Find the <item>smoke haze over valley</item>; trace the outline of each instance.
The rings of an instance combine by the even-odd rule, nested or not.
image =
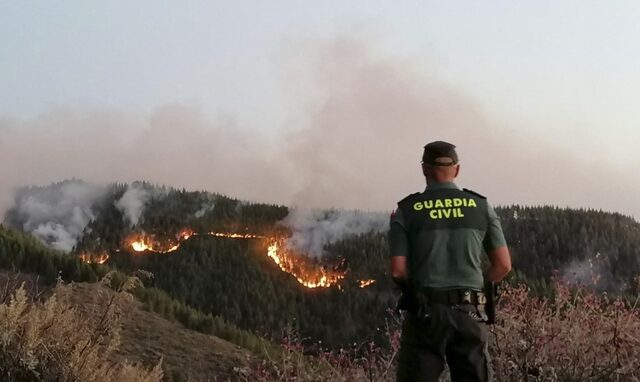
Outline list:
[[[289,81],[283,87],[290,101],[288,123],[276,129],[259,126],[241,126],[229,115],[212,118],[196,106],[169,103],[146,114],[69,107],[57,108],[33,118],[15,119],[8,116],[0,120],[0,210],[5,212],[11,205],[13,189],[22,185],[41,184],[76,177],[96,183],[142,180],[194,189],[204,189],[254,201],[275,202],[304,207],[334,207],[389,211],[401,197],[425,187],[419,167],[422,145],[433,140],[447,140],[457,144],[462,166],[459,184],[485,194],[495,204],[553,205],[602,209],[640,216],[637,199],[640,189],[637,177],[629,177],[627,170],[636,164],[634,160],[617,166],[608,163],[606,151],[569,151],[550,140],[540,139],[527,130],[502,122],[482,109],[477,101],[418,65],[379,51],[374,44],[363,39],[340,38],[306,43],[302,48],[305,60],[290,59],[283,66],[296,81]]]

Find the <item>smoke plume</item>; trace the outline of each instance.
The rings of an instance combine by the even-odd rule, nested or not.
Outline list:
[[[123,213],[123,218],[129,223],[132,228],[138,224],[146,203],[151,199],[151,192],[138,183],[134,183],[128,186],[127,189],[120,199],[114,202],[115,207]]]
[[[93,207],[95,202],[105,195],[105,188],[80,181],[73,180],[59,183],[46,187],[31,187],[19,189],[16,195],[16,207],[7,218],[7,223],[31,233],[46,244],[55,249],[63,251],[71,251],[88,223],[95,218]]]
[[[197,218],[201,218],[206,214],[211,211],[215,208],[215,203],[213,202],[209,202],[211,203],[203,203],[201,207],[198,211],[195,212],[194,216]]]
[[[292,229],[292,236],[287,244],[298,250],[316,256],[322,255],[324,246],[342,239],[351,235],[385,231],[388,227],[389,218],[388,214],[383,213],[340,210],[313,210],[296,208],[290,210],[289,215],[281,222]]]
[[[602,209],[640,216],[636,195],[640,194],[640,179],[625,175],[639,163],[610,164],[606,150],[583,152],[566,150],[554,142],[532,135],[533,129],[519,130],[527,121],[500,121],[484,112],[480,102],[438,78],[437,70],[425,69],[406,59],[399,59],[380,51],[363,39],[339,38],[329,41],[305,41],[283,60],[283,108],[289,111],[285,126],[242,126],[230,116],[211,118],[196,107],[182,104],[163,105],[147,114],[136,115],[118,112],[57,109],[28,120],[0,119],[0,211],[6,211],[12,204],[12,190],[23,185],[40,185],[74,177],[100,184],[141,180],[195,190],[201,189],[222,193],[246,200],[281,203],[306,208],[339,208],[390,211],[398,200],[425,187],[419,164],[423,144],[435,140],[446,140],[457,144],[462,166],[459,184],[487,195],[494,204],[553,205]],[[50,225],[42,235],[58,237],[60,242],[69,243],[56,225]],[[131,200],[122,200],[122,208],[134,212],[141,195],[133,195]],[[92,217],[80,207],[81,223]],[[132,224],[137,215],[131,213]]]

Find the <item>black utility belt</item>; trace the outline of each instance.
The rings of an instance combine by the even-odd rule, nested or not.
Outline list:
[[[426,289],[416,293],[417,300],[421,303],[436,303],[452,305],[462,304],[481,305],[485,305],[487,302],[487,298],[485,292],[468,289],[460,289],[440,290]]]

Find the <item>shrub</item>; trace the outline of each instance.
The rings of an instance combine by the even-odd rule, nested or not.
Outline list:
[[[103,303],[97,320],[89,320],[70,305],[71,286],[58,283],[51,296],[41,302],[28,297],[23,286],[6,296],[0,305],[0,378],[4,381],[130,381],[143,382],[160,381],[162,377],[161,362],[150,370],[132,364],[110,362],[110,356],[119,344],[119,331],[120,331],[118,306],[119,300],[131,298],[126,289],[135,282],[132,280],[114,293],[103,288]],[[110,282],[109,277],[105,277],[105,282]]]
[[[554,282],[552,297],[531,297],[529,286],[522,284],[504,287],[499,304],[499,323],[491,327],[490,350],[495,381],[560,381],[565,382],[614,381],[625,382],[640,381],[640,315],[639,298],[631,299],[598,294],[587,289],[571,290],[567,284]],[[396,322],[387,327],[388,343],[381,347],[370,343],[357,345],[352,349],[321,353],[316,357],[304,357],[300,340],[288,333],[284,337],[281,357],[276,361],[269,359],[249,370],[238,372],[245,380],[262,381],[394,381],[396,357],[399,345],[399,330]],[[445,374],[440,380],[447,381],[449,376]]]
[[[611,298],[606,294],[599,294],[583,289],[572,291],[565,283],[555,282],[553,298],[531,297],[527,285],[507,288],[501,297],[500,322],[492,328],[493,338],[491,349],[496,379],[500,381],[520,381],[525,380],[548,381],[640,381],[640,313],[637,306],[638,300],[630,301],[620,297]]]
[[[352,347],[339,349],[335,351],[323,351],[319,344],[315,344],[318,349],[315,356],[307,356],[301,340],[296,331],[289,327],[284,330],[280,353],[275,353],[265,350],[266,358],[262,363],[255,364],[251,370],[236,370],[240,379],[244,381],[258,381],[262,382],[273,381],[350,381],[395,381],[395,370],[394,363],[399,345],[400,332],[397,328],[399,323],[396,316],[389,321],[386,329],[388,343],[386,347],[380,347],[372,342],[360,343],[354,343]]]

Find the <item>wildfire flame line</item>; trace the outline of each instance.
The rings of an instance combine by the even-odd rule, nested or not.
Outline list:
[[[285,252],[284,254],[279,254],[280,245],[277,240],[268,247],[268,256],[279,266],[281,270],[294,276],[298,281],[301,284],[308,288],[329,287],[337,283],[345,277],[344,273],[333,271],[328,271],[323,268],[312,270],[306,270],[302,269],[303,263],[299,263]]]
[[[214,232],[210,232],[206,235],[218,237],[235,238],[251,239],[252,238],[265,238],[265,236],[250,234],[227,233]],[[193,234],[197,236],[197,233]]]
[[[366,280],[359,280],[359,287],[361,288],[365,288],[370,285],[376,282],[376,280],[370,279]]]
[[[293,276],[299,283],[308,288],[327,288],[337,284],[345,278],[345,272],[325,268],[312,263],[307,258],[296,255],[283,245],[284,240],[255,234],[219,232],[198,233],[186,228],[179,233],[174,241],[168,241],[163,244],[143,233],[133,235],[126,243],[136,253],[151,252],[164,254],[176,251],[183,242],[194,236],[207,236],[237,239],[265,239],[269,241],[267,254],[281,270]],[[83,254],[79,257],[86,262],[103,264],[109,259],[109,255],[92,256],[87,254]],[[374,283],[376,280],[358,280],[359,288],[364,288]]]
[[[98,255],[94,255],[87,253],[83,253],[79,255],[79,257],[82,261],[88,264],[95,263],[99,264],[103,264],[107,262],[109,258],[109,254],[103,253]]]

